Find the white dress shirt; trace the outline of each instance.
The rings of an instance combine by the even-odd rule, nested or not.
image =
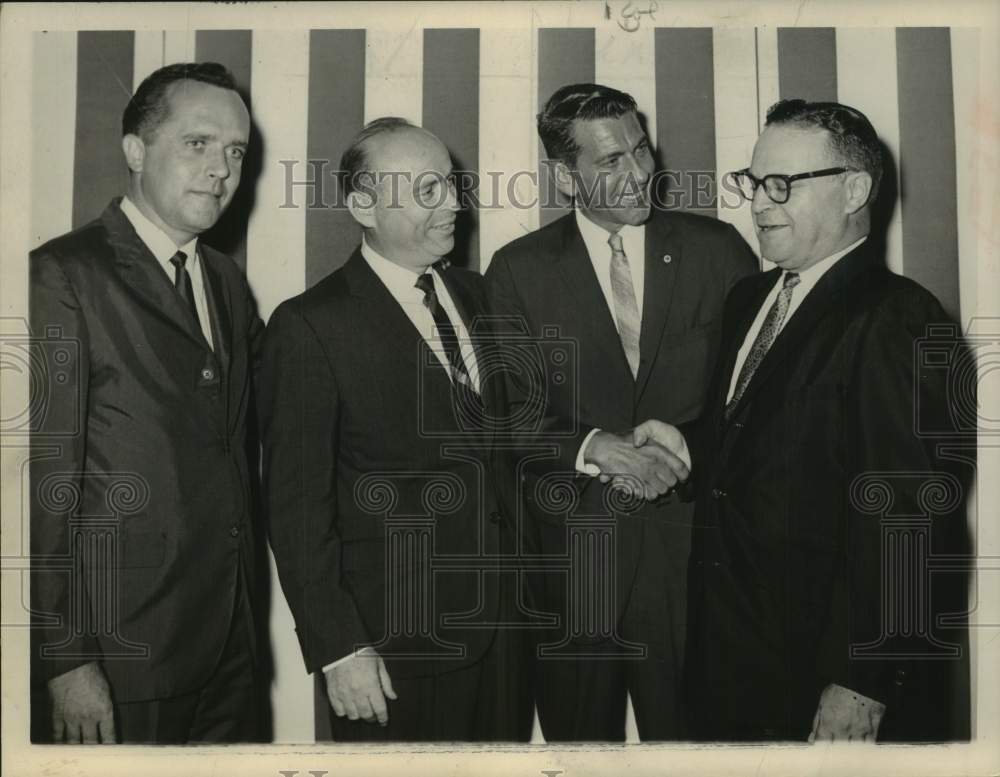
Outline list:
[[[451,366],[442,340],[438,334],[430,311],[424,304],[424,292],[414,286],[420,274],[384,258],[363,239],[361,251],[363,257],[401,307],[451,378]],[[480,391],[479,372],[472,341],[439,271],[431,267],[430,271],[434,277],[434,286],[438,301],[450,319],[458,339],[460,351],[475,390]]]
[[[198,236],[182,246],[178,246],[159,227],[147,218],[126,195],[121,202],[121,211],[131,223],[140,239],[150,251],[164,270],[171,284],[174,283],[175,269],[170,260],[178,250],[183,251],[187,258],[185,264],[191,280],[201,330],[209,346],[214,349],[207,299],[200,258],[197,250]]]
[[[453,381],[451,367],[442,339],[437,336],[432,314],[424,304],[424,292],[415,286],[419,273],[395,263],[382,256],[363,239],[361,250],[362,255],[413,324]],[[475,389],[479,391],[479,372],[473,346],[464,323],[439,272],[431,267],[434,278],[434,286],[438,301],[448,315],[456,332],[461,354]],[[377,654],[373,648],[365,647],[323,666],[323,673],[356,656]]]
[[[618,323],[615,311],[611,274],[611,264],[612,250],[608,242],[611,233],[587,218],[578,207],[575,211],[576,223],[582,237],[617,331]],[[618,233],[622,238],[623,250],[627,258],[641,322],[643,307],[645,271],[645,226],[622,225]],[[600,468],[593,464],[587,464],[583,456],[592,437],[601,430],[595,428],[584,439],[579,449],[575,464],[577,471],[594,477],[600,474]]]

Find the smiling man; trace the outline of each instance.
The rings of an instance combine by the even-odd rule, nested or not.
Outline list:
[[[259,408],[264,442],[264,476],[271,541],[282,585],[293,614],[307,670],[321,675],[331,710],[331,737],[338,741],[386,740],[527,741],[532,721],[521,632],[510,628],[516,602],[515,577],[499,574],[497,556],[515,548],[515,468],[493,444],[485,408],[503,406],[503,382],[490,378],[476,317],[486,312],[485,285],[480,274],[447,266],[442,260],[453,251],[457,205],[448,150],[433,134],[391,116],[368,123],[345,153],[341,162],[349,211],[363,229],[362,243],[343,267],[274,311],[265,339]],[[452,567],[431,568],[450,555]]]
[[[947,430],[953,429],[946,371],[915,360],[932,327],[948,331],[949,318],[934,297],[917,283],[887,271],[871,232],[871,212],[884,167],[877,133],[863,114],[845,105],[788,100],[771,107],[748,169],[735,174],[744,197],[750,202],[763,256],[777,265],[773,271],[741,281],[727,299],[721,351],[703,419],[676,427],[653,421],[637,428],[637,443],[653,438],[689,462],[697,496],[696,529],[691,559],[687,681],[695,738],[715,740],[943,741],[968,738],[968,678],[965,588],[961,564],[929,574],[928,556],[960,559],[967,551],[962,483],[971,475],[956,448],[946,456]],[[945,340],[959,364],[960,342]],[[919,433],[928,423],[937,431],[932,439]],[[950,494],[946,500],[929,499],[931,491]]]
[[[244,741],[257,739],[254,630],[250,599],[254,581],[250,493],[254,469],[247,462],[245,439],[253,357],[262,330],[245,278],[234,263],[198,240],[226,210],[239,184],[250,132],[250,117],[231,74],[216,63],[175,64],[152,73],[138,88],[124,111],[122,147],[129,172],[127,195],[112,202],[98,219],[31,252],[30,306],[34,334],[66,343],[69,359],[48,365],[66,381],[46,387],[45,407],[33,430],[31,541],[36,560],[31,595],[39,628],[34,630],[33,679],[46,686],[51,703],[51,735],[56,741],[173,743]],[[75,496],[66,503],[52,497],[61,491]]]
[[[544,554],[557,559],[569,553],[567,518],[607,515],[616,501],[596,475],[628,473],[648,498],[662,495],[676,483],[668,464],[670,453],[651,447],[635,449],[629,431],[647,417],[695,418],[700,414],[721,331],[723,300],[736,281],[758,269],[756,259],[732,226],[705,217],[655,209],[650,199],[655,160],[631,96],[597,84],[572,84],[553,93],[538,118],[538,130],[550,160],[556,186],[574,201],[574,210],[544,228],[513,241],[495,254],[487,273],[496,312],[518,322],[516,329],[543,342],[554,333],[575,343],[578,359],[572,379],[532,385],[511,371],[511,399],[514,404],[545,397],[544,418],[536,441],[558,451],[550,460],[551,471],[576,478],[581,497],[574,515],[548,510],[534,497],[540,481],[530,472],[523,486]],[[683,650],[686,563],[690,544],[691,507],[672,498],[644,505],[636,512],[612,512],[615,528],[611,560],[584,572],[610,598],[599,619],[586,633],[576,633],[570,618],[584,603],[562,569],[539,574],[536,588],[544,609],[559,616],[559,625],[543,641],[566,645],[561,654],[540,659],[539,717],[546,740],[624,740],[627,698],[630,694],[642,740],[678,739],[684,735],[679,686]],[[551,374],[540,364],[519,376]]]

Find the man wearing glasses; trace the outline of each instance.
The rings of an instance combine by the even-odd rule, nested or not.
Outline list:
[[[958,572],[926,574],[926,555],[960,557],[965,544],[964,481],[970,471],[943,456],[940,441],[919,435],[931,416],[944,429],[951,428],[944,370],[914,369],[920,339],[948,317],[935,298],[918,284],[887,271],[870,235],[871,211],[882,173],[881,147],[874,129],[862,113],[841,104],[787,100],[772,107],[748,168],[733,175],[751,207],[762,255],[778,267],[739,282],[727,298],[720,354],[702,418],[678,428],[653,420],[636,429],[636,444],[655,439],[688,463],[697,504],[690,565],[686,681],[694,737],[711,740],[867,740],[942,741],[968,738],[968,716],[964,576]],[[946,489],[951,496],[932,506],[927,489]]]

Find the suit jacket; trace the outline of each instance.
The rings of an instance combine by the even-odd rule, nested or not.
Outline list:
[[[96,658],[102,660],[117,702],[170,697],[192,691],[207,681],[220,656],[232,619],[239,573],[252,580],[251,472],[246,453],[246,419],[251,396],[251,355],[262,329],[244,277],[230,258],[199,245],[215,344],[214,353],[167,275],[137,235],[115,199],[98,219],[31,252],[30,312],[37,359],[49,371],[33,426],[31,540],[34,557],[32,599],[36,617],[34,679],[43,681]]]
[[[880,739],[949,739],[968,735],[967,664],[950,649],[966,642],[963,628],[941,628],[929,613],[964,613],[964,575],[937,572],[918,585],[924,562],[915,556],[909,571],[901,559],[914,552],[932,556],[966,552],[963,484],[970,471],[969,450],[950,461],[939,454],[940,430],[955,429],[949,414],[946,367],[914,369],[928,325],[948,324],[946,315],[933,296],[914,282],[886,271],[869,240],[839,261],[823,275],[782,330],[758,368],[728,424],[722,418],[736,355],[761,304],[781,273],[778,269],[740,282],[727,299],[721,352],[703,420],[684,429],[691,444],[697,504],[689,583],[688,680],[696,734],[717,739],[807,738],[822,689],[833,682],[888,704]],[[945,338],[953,357],[961,346]],[[951,494],[935,503],[930,492]]]
[[[261,375],[260,407],[269,534],[283,590],[292,611],[307,670],[312,672],[364,645],[374,645],[396,676],[430,676],[476,662],[492,641],[500,601],[496,569],[498,555],[510,551],[515,511],[511,503],[513,470],[498,464],[500,454],[475,416],[457,412],[448,375],[392,295],[358,250],[344,266],[304,293],[279,305],[267,327]],[[483,281],[477,273],[448,268],[442,276],[474,340],[479,329],[472,320],[487,309]],[[482,398],[492,406],[496,380],[483,377]],[[481,342],[476,345],[481,371],[488,360]]]
[[[540,499],[539,478],[550,472],[574,473],[579,446],[593,427],[620,433],[649,418],[694,419],[700,414],[719,342],[724,298],[736,281],[757,269],[757,260],[733,227],[713,219],[677,212],[654,211],[645,228],[645,283],[640,343],[641,359],[637,378],[633,378],[614,322],[572,212],[541,229],[516,240],[496,252],[487,272],[495,314],[510,318],[507,334],[520,327],[528,338],[539,343],[540,359],[534,370],[543,377],[543,385],[535,386],[525,379],[532,371],[509,369],[511,402],[534,410],[524,413],[536,442],[554,444],[557,455],[540,461],[527,473],[525,492],[530,514],[542,524],[561,530],[570,515],[611,515],[613,502],[597,479],[579,478],[581,492],[575,506],[554,508]],[[630,595],[643,537],[641,517],[650,517],[675,530],[672,558],[663,560],[678,569],[678,585],[682,586],[689,545],[691,506],[667,499],[640,507],[637,514],[617,523],[618,573],[616,612],[620,615]],[[547,605],[561,611],[561,586],[557,581],[546,590]],[[561,552],[555,530],[542,533],[545,553]],[[568,361],[556,360],[549,353],[561,347],[570,355]]]

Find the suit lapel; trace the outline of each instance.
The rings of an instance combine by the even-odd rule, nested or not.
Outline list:
[[[867,242],[841,259],[821,277],[778,335],[753,376],[742,397],[740,404],[748,402],[781,364],[799,350],[798,346],[815,328],[820,319],[824,317],[842,303],[844,287],[868,265],[869,258]],[[759,304],[750,317],[751,322],[759,309]],[[744,338],[739,339],[741,345]],[[772,284],[766,288],[770,290]]]
[[[654,211],[652,218],[647,222],[644,239],[645,249],[644,264],[645,272],[642,319],[640,337],[640,367],[636,379],[636,402],[641,397],[649,378],[672,305],[680,263],[683,259],[681,243],[673,236],[671,227],[665,215]]]
[[[199,246],[199,253],[204,284],[206,288],[211,328],[215,353],[225,373],[228,374],[232,337],[232,305],[229,296],[229,289],[226,285],[214,259],[209,259],[208,252]]]
[[[587,349],[595,351],[594,361],[603,361],[609,364],[618,363],[631,382],[632,376],[608,302],[602,290],[584,241],[576,224],[575,214],[571,212],[563,221],[562,248],[556,255],[559,274],[569,294],[565,304],[569,305],[573,316],[582,319],[592,335],[584,340]]]
[[[382,343],[401,344],[395,355],[396,362],[394,369],[402,374],[406,371],[413,375],[421,375],[420,369],[429,365],[431,372],[446,384],[450,392],[451,381],[448,374],[409,317],[364,258],[359,247],[342,269],[352,295],[363,300],[367,310],[372,311],[366,318],[366,324],[375,330],[376,341]]]
[[[115,200],[101,216],[115,257],[116,269],[121,279],[152,312],[168,321],[184,334],[207,349],[208,345],[200,329],[192,318],[183,301],[159,263],[139,237],[118,204],[121,200]]]

